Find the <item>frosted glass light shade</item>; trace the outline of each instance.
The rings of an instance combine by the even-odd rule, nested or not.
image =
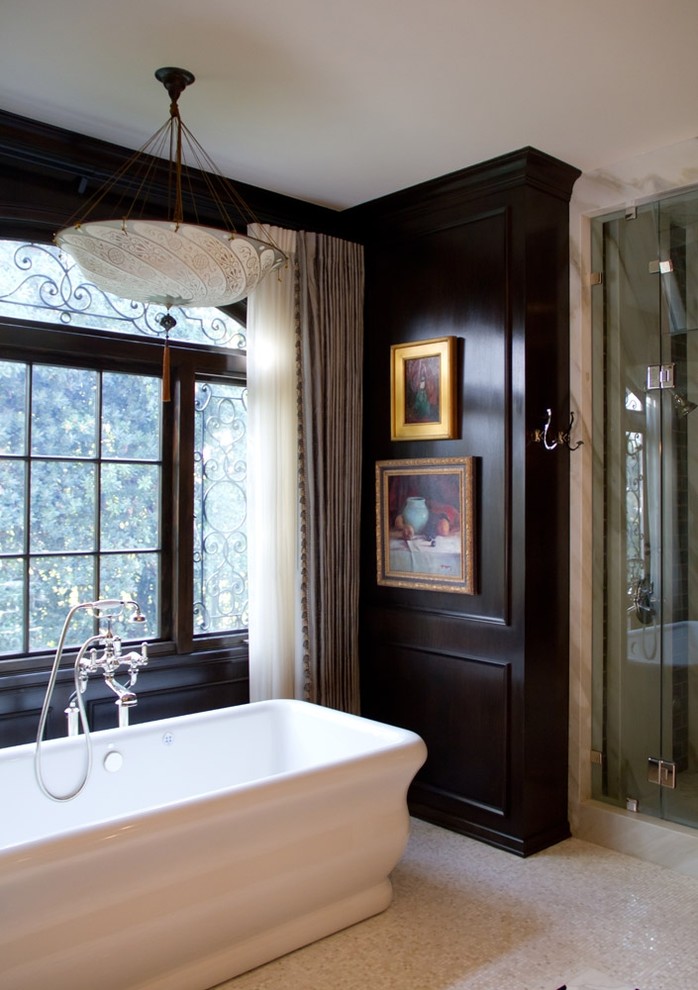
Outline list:
[[[252,238],[213,228],[169,221],[131,220],[108,220],[83,223],[61,230],[56,236],[56,243],[75,260],[81,271],[101,289],[122,298],[170,306],[220,307],[244,299],[267,274],[285,264],[285,255],[271,244]]]

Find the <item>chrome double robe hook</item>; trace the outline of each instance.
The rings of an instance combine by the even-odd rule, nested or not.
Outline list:
[[[546,409],[546,420],[542,429],[536,429],[534,432],[534,442],[541,443],[546,450],[551,451],[555,450],[559,446],[566,446],[571,452],[579,448],[583,443],[583,441],[577,441],[574,445],[571,443],[570,436],[574,423],[574,413],[570,411],[570,417],[569,424],[566,431],[558,431],[555,439],[550,440],[551,408]]]

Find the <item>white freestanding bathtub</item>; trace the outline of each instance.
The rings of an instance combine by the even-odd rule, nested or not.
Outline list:
[[[423,741],[411,732],[299,701],[269,701],[92,734],[94,760],[87,787],[74,799],[58,803],[44,796],[34,780],[34,744],[0,751],[0,987],[9,990],[201,990],[386,909],[392,896],[389,875],[404,851],[409,825],[405,791],[427,755]],[[74,737],[43,743],[43,773],[52,792],[69,793],[83,770],[84,737]]]

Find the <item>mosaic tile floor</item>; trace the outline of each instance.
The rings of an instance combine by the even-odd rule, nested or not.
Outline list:
[[[636,988],[630,987],[626,984],[622,985],[606,975],[596,970],[586,970],[582,973],[578,974],[570,981],[566,984],[564,990],[636,990]]]
[[[227,990],[553,990],[565,985],[572,990],[656,990],[696,990],[698,986],[698,881],[574,838],[524,860],[421,821],[413,820],[411,838],[405,855],[393,874],[394,902],[386,912],[220,985]]]

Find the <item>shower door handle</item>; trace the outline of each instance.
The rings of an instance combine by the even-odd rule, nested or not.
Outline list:
[[[673,789],[676,789],[676,764],[672,762],[664,761],[654,758],[648,758],[648,782]]]

